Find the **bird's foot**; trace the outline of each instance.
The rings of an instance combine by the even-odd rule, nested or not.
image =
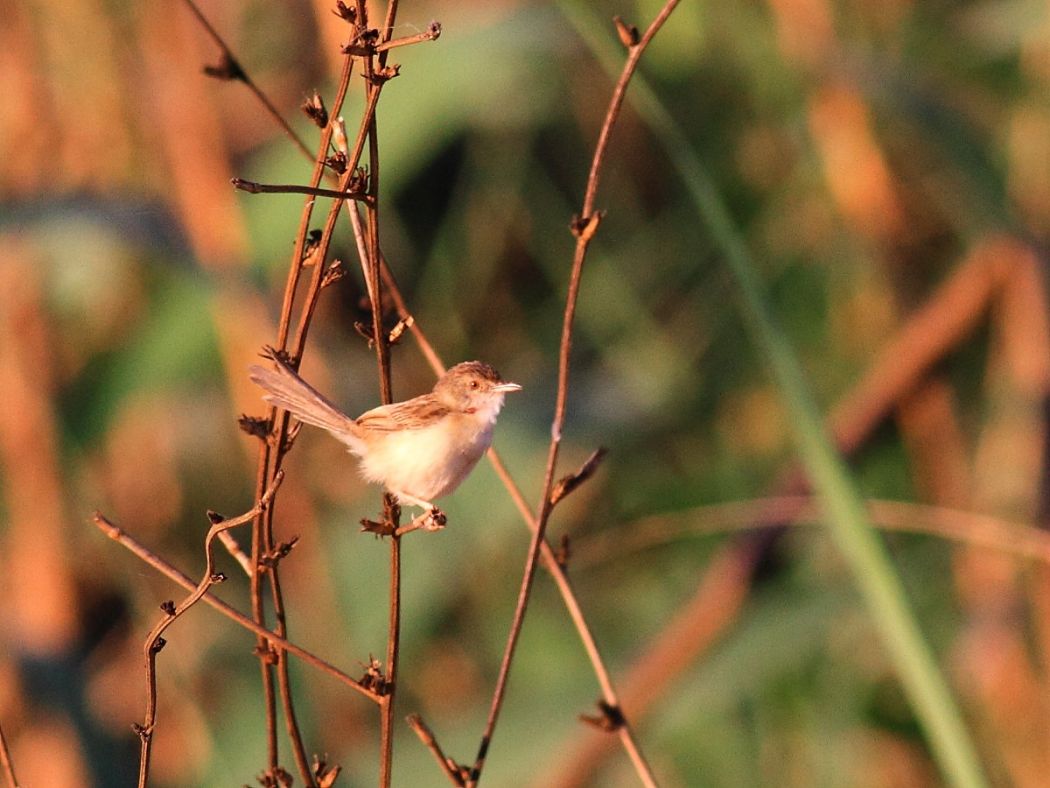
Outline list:
[[[424,523],[421,527],[425,530],[430,531],[437,531],[443,529],[447,522],[446,514],[435,506],[421,516],[424,518]]]
[[[440,531],[444,528],[447,522],[446,516],[441,510],[436,507],[431,507],[429,510],[424,512],[412,520],[409,524],[399,527],[395,533],[399,537],[416,530],[422,530],[430,532]]]

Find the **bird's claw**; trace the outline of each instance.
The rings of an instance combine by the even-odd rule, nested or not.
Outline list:
[[[424,530],[430,532],[440,531],[446,526],[447,520],[446,516],[441,510],[436,507],[432,508],[413,519],[409,524],[401,527],[396,530],[395,534],[399,537],[416,530]]]
[[[436,507],[434,507],[420,517],[424,518],[420,526],[425,530],[433,532],[443,529],[447,522],[446,514]]]

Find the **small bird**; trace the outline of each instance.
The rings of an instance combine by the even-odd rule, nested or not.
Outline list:
[[[495,368],[478,361],[463,362],[450,368],[437,382],[431,392],[408,400],[374,408],[353,420],[298,375],[274,350],[267,348],[266,356],[276,363],[275,370],[256,365],[249,367],[250,379],[266,391],[262,399],[293,414],[299,421],[323,428],[346,445],[360,460],[360,470],[367,482],[381,484],[403,503],[436,511],[433,501],[452,492],[462,483],[491,444],[495,422],[507,393],[521,390],[521,385],[503,380]]]

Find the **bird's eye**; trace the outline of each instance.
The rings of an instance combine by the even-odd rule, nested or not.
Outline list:
[[[470,383],[470,388],[475,390],[479,388],[479,382],[476,380],[472,380]]]

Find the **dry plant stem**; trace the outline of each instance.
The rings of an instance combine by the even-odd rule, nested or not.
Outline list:
[[[429,728],[418,714],[411,714],[405,719],[422,742],[430,751],[452,784],[456,786],[463,786],[464,782],[454,761],[446,756]]]
[[[295,335],[290,347],[280,346],[279,349],[287,349],[293,358],[300,359],[305,346],[306,335],[315,310],[322,286],[325,266],[315,265],[313,271]],[[331,206],[317,246],[316,259],[321,260],[327,259],[337,219],[344,201],[336,198]],[[347,170],[338,182],[338,190],[345,192],[356,169],[364,147],[368,125],[364,118],[349,157]],[[376,89],[370,93],[365,111],[366,119],[374,114],[380,91]],[[301,247],[298,253],[302,254]],[[303,241],[305,247],[305,235]]]
[[[306,157],[311,158],[312,154],[307,146],[263,92],[257,86],[244,69],[240,67],[239,62],[225,41],[199,9],[193,0],[184,0],[187,6],[205,30],[222,51],[225,58],[231,63],[236,64],[236,79],[244,83],[263,106],[292,142]]]
[[[418,34],[388,41],[380,44],[375,47],[377,52],[384,53],[394,48],[434,40],[437,36],[432,29]]]
[[[278,687],[283,709],[286,731],[292,746],[293,755],[304,783],[311,786],[315,785],[309,760],[307,756],[294,707],[289,673],[287,652],[282,649],[276,649]],[[268,571],[274,575],[270,582],[271,596],[273,601],[275,621],[274,631],[284,638],[287,633],[283,599],[280,586],[276,575],[277,565],[275,561]],[[268,515],[266,532],[270,534],[269,541],[272,547],[272,515]]]
[[[286,725],[297,767],[304,782],[311,786],[314,782],[296,719],[290,686],[286,653],[280,648],[274,650],[278,683]],[[278,331],[278,348],[285,349],[292,317],[295,293],[299,283],[314,198],[310,198],[304,207],[289,273]],[[261,490],[266,481],[279,471],[287,441],[289,422],[288,415],[272,410],[271,415],[277,425],[272,446],[265,442],[260,448],[257,492]],[[253,529],[253,566],[260,568],[260,559],[274,550],[273,509],[271,506],[262,517],[257,517]],[[321,275],[325,266],[317,264],[298,326],[296,358],[301,355],[307,330],[321,289]],[[276,725],[272,710],[273,683],[269,650],[260,642],[260,660],[267,702],[267,735],[270,742],[276,743]],[[264,574],[269,581],[275,616],[275,632],[283,638],[286,633],[286,621],[277,565],[275,561]],[[315,188],[323,177],[332,131],[330,123],[322,133],[310,186]],[[345,60],[333,112],[336,116],[340,112],[348,88],[352,69],[352,57]],[[261,579],[264,573],[258,569],[253,574],[252,592],[253,612],[259,623],[263,623]],[[323,260],[331,241],[330,231],[321,241],[318,259]],[[339,191],[346,192],[352,168],[339,183]],[[275,771],[277,764],[276,751],[270,757],[271,772]]]
[[[592,664],[606,704],[614,708],[620,707],[610,676],[568,577],[549,544],[544,540],[541,546],[541,554],[545,567],[553,577]],[[408,327],[427,361],[437,376],[443,374],[446,367],[424,332],[414,319],[386,262],[380,253],[380,272],[383,282],[401,318]],[[495,449],[490,449],[487,456],[530,530],[537,531],[536,518]],[[644,782],[652,782],[651,774],[630,727],[626,720],[617,731],[624,747]],[[279,328],[279,346],[284,347],[289,332],[291,315],[290,302],[294,296],[302,267],[294,265],[289,270],[289,280]],[[297,249],[292,260],[301,260],[313,204],[312,199],[305,204],[297,238]],[[339,92],[332,115],[337,116],[348,84],[353,58],[344,60],[344,71],[340,81]],[[351,202],[347,202],[360,250],[364,248],[360,219]],[[326,151],[331,139],[332,125],[328,124],[323,132],[321,150]],[[324,172],[323,157],[316,162],[313,182],[318,184]],[[384,67],[390,47],[384,47],[380,52],[380,65]],[[392,2],[388,8],[388,20],[397,5]],[[224,604],[210,596],[205,599],[211,603]],[[301,656],[309,653],[288,649]],[[392,23],[387,23],[387,34],[392,29]],[[361,260],[368,256],[361,252]],[[309,151],[303,153],[310,159]]]
[[[391,785],[393,760],[394,716],[395,706],[397,671],[400,637],[401,571],[401,536],[396,533],[390,537],[390,579],[388,637],[386,659],[386,681],[385,690],[380,707],[381,738],[380,785],[386,788]]]
[[[139,788],[145,788],[148,780],[153,737],[156,721],[157,697],[156,670],[156,658],[164,643],[161,636],[171,624],[204,596],[212,585],[225,580],[224,576],[215,572],[212,543],[219,533],[252,521],[271,501],[283,478],[283,474],[278,474],[268,488],[250,511],[238,517],[213,523],[206,536],[204,544],[206,567],[202,578],[197,584],[191,594],[175,607],[165,607],[165,617],[155,625],[146,638],[144,645],[147,685],[147,706],[143,725],[135,727],[140,739],[140,762],[138,782]]]
[[[437,377],[443,375],[446,370],[444,363],[409,310],[402,294],[381,252],[380,257],[380,271],[384,285],[394,304],[400,320],[408,327],[425,358]]]
[[[546,565],[554,577],[582,638],[603,689],[606,702],[610,702],[611,684],[594,642],[565,573],[555,560],[549,545],[545,542],[542,549],[542,555]],[[876,394],[873,385],[861,394],[860,401],[845,403],[837,410],[832,419],[835,426],[841,430],[838,434],[840,444],[844,444],[847,449],[858,442],[857,434],[865,431],[879,409],[887,405],[870,405],[863,400],[877,399],[901,383],[895,380]],[[490,450],[489,457],[530,528],[535,529],[536,523],[516,486],[495,452]],[[410,330],[431,367],[439,374],[444,371],[444,365],[418,324],[409,323]],[[403,320],[411,316],[384,260],[381,274]],[[939,310],[947,315],[947,324],[965,323],[973,319],[971,310]],[[938,340],[952,342],[959,336],[945,337],[938,334],[930,344],[936,345]],[[932,358],[943,352],[940,348],[932,347],[927,351]],[[918,373],[914,371],[906,372],[897,368],[906,377]],[[629,729],[622,727],[619,732],[622,738]],[[920,367],[929,361],[920,360],[916,366]],[[930,311],[939,311],[931,302]],[[961,271],[958,280],[966,278]],[[924,344],[923,340],[917,339],[917,344]],[[955,319],[962,316],[961,322]]]
[[[285,650],[343,684],[350,687],[374,702],[379,704],[379,695],[339,669],[309,651],[261,626],[209,592],[203,596],[202,601],[245,629],[277,647]],[[99,513],[95,513],[93,521],[105,535],[122,545],[137,557],[183,588],[191,591],[197,586],[194,581],[162,558],[154,553]]]
[[[284,651],[279,648],[272,652],[265,639],[257,642],[264,692],[268,761],[271,775],[278,765],[275,701],[271,653],[275,653],[283,706],[297,766],[306,784],[312,784],[312,778],[296,722],[287,677],[287,664]],[[284,296],[278,330],[277,346],[282,349],[286,347],[295,296],[302,270],[304,252],[315,198],[306,201],[301,217]],[[264,573],[259,570],[261,557],[273,549],[272,512],[271,506],[267,515],[254,518],[252,534],[252,564],[250,596],[253,615],[258,625],[265,626],[265,614],[262,598]],[[265,441],[260,444],[256,488],[258,499],[280,467],[280,451],[272,455],[270,445]],[[331,124],[322,131],[310,184],[316,188],[323,177],[332,131]],[[277,633],[284,638],[285,624],[277,567],[273,566],[265,576],[269,578],[277,620]],[[336,115],[341,111],[352,73],[352,58],[346,57],[332,111]],[[285,414],[280,420],[275,442],[278,447],[283,446],[287,435],[288,418]],[[276,412],[271,410],[271,418],[276,419]],[[346,192],[346,185],[341,183],[341,190]],[[308,157],[310,152],[300,145]],[[270,106],[264,97],[263,104]]]
[[[372,278],[370,274],[368,243],[366,239],[363,224],[355,203],[347,202],[346,207],[350,220],[362,270],[362,274],[370,304],[374,299]]]
[[[0,725],[0,768],[7,781],[8,788],[18,788],[18,781],[15,772],[13,763],[5,736],[4,735],[2,725]]]
[[[439,524],[435,528],[433,515],[433,511],[426,511],[415,518],[407,525],[401,526],[396,529],[395,534],[399,537],[411,532],[422,529],[428,531],[441,530],[444,526]]]
[[[312,207],[312,198],[304,209],[288,280],[279,328],[278,349],[286,350],[291,324],[291,312],[303,265],[303,258]],[[325,266],[318,263],[314,268],[289,354],[297,361],[302,355],[308,330],[322,289]],[[359,161],[380,90],[377,86],[371,91],[365,113],[346,171],[338,183],[338,190],[345,193]],[[279,648],[277,654],[277,667],[286,713],[286,721],[292,734],[293,749],[301,772],[308,766],[295,723],[288,688],[286,663]],[[289,419],[286,413],[279,416],[275,409],[272,413],[278,426],[272,439],[275,447],[271,474],[280,467],[288,431]],[[337,197],[331,208],[317,248],[316,259],[325,260],[330,247],[336,219],[344,200]],[[283,634],[284,618],[276,565],[267,572],[274,600],[278,634]],[[272,513],[255,520],[261,533],[260,546],[267,552],[273,549]],[[314,185],[322,178],[327,148],[331,138],[331,124],[322,136],[322,145],[315,162]],[[337,114],[346,93],[351,67],[348,61],[332,115]],[[269,446],[263,446],[260,456],[260,469],[271,465]],[[308,767],[303,780],[311,782]],[[257,597],[253,589],[253,604]]]
[[[668,0],[639,41],[628,49],[628,56],[614,91],[600,133],[589,174],[582,209],[575,227],[577,241],[566,300],[559,356],[559,374],[554,417],[551,426],[551,439],[536,528],[532,538],[511,630],[507,642],[488,718],[468,785],[475,785],[479,779],[503,701],[509,672],[527,608],[534,576],[552,507],[551,497],[565,416],[574,319],[583,267],[589,245],[600,223],[600,216],[594,212],[594,203],[600,175],[612,130],[621,109],[629,82],[645,49],[677,5],[679,0]],[[656,785],[648,765],[639,773],[646,785]]]
[[[375,350],[382,403],[388,404],[393,402],[388,341],[383,323],[382,294],[379,273],[379,223],[378,200],[380,165],[377,124],[374,109],[368,123],[368,136],[370,173],[368,183],[369,200],[365,205],[367,224],[367,256],[361,259],[370,300],[371,309],[373,344]],[[380,710],[380,785],[386,788],[392,784],[393,747],[401,614],[401,536],[394,522],[395,530],[390,539],[389,613],[385,673],[385,690]],[[372,57],[365,57],[363,61],[366,95],[374,108],[382,83],[376,83]],[[391,0],[380,44],[387,43],[391,34],[396,14],[396,0]],[[357,216],[356,206],[349,205],[352,215]],[[360,229],[355,226],[355,239]],[[364,3],[359,3],[359,8],[364,9]]]
[[[541,544],[541,559],[554,580],[572,621],[578,632],[602,692],[602,699],[609,707],[623,710],[609,673],[566,571],[558,561],[549,543],[545,538]],[[431,344],[422,328],[410,312],[392,274],[381,257],[383,280],[399,314],[399,318],[405,322],[436,376],[440,377],[446,370],[444,363]],[[537,531],[537,519],[495,448],[489,448],[487,457],[531,532]],[[628,719],[624,715],[624,723],[616,730],[622,744],[643,782],[652,779],[650,769],[638,744]]]
[[[256,644],[264,696],[263,700],[266,723],[267,762],[271,774],[277,768],[279,757],[276,717],[276,694],[268,641],[260,636],[257,640]],[[265,628],[266,624],[263,596],[264,574],[260,569],[262,556],[266,552],[264,518],[260,513],[254,519],[251,534],[251,559],[252,570],[249,576],[249,593],[252,616],[256,623]],[[267,486],[269,457],[268,446],[264,446],[257,464],[257,500],[261,498]]]
[[[378,161],[374,116],[382,82],[373,80],[372,55],[362,58],[366,69],[368,102],[348,165],[336,191],[326,190],[322,193],[336,198],[318,245],[317,260],[326,260],[336,218],[348,191],[347,187],[357,168],[366,134],[369,138],[373,176],[370,182],[373,199],[376,192]],[[279,325],[277,347],[286,351],[292,317],[292,309],[303,266],[303,257],[313,205],[312,198],[304,207],[288,277]],[[263,624],[260,559],[273,551],[272,506],[264,516],[255,518],[252,541],[253,549],[252,595],[253,611],[259,624]],[[313,783],[295,720],[288,683],[286,658],[283,650],[276,649],[277,667],[285,716],[297,763],[304,780],[309,784]],[[278,426],[273,441],[274,451],[265,443],[260,450],[257,498],[261,496],[266,480],[278,472],[283,456],[289,421],[288,416],[272,410],[271,414]],[[319,263],[315,268],[298,324],[292,355],[297,364],[303,352],[306,336],[323,283],[324,265]],[[395,536],[392,540],[392,582],[396,582],[397,594],[392,591],[391,636],[388,651],[388,673],[392,674],[396,662],[397,646],[396,630],[399,626],[399,539]],[[389,367],[381,322],[381,298],[373,299],[373,319],[381,384],[385,402],[390,402]],[[272,678],[267,655],[262,653],[261,660],[267,697],[267,722],[271,773],[277,764]],[[371,251],[368,278],[371,294],[378,297],[378,225],[373,203],[369,213],[369,246]],[[331,122],[324,130],[310,186],[295,188],[316,197],[325,169],[325,161],[332,134]],[[276,564],[267,570],[275,611],[277,634],[284,636],[284,614]],[[346,57],[331,117],[338,117],[349,83],[353,58]],[[194,5],[187,0],[198,19],[220,46],[229,60],[236,62],[225,43]],[[292,131],[248,77],[238,74],[288,133]],[[380,43],[389,43],[398,4],[393,0],[388,5],[386,21]],[[389,732],[393,704],[391,698],[383,702],[384,731]],[[363,2],[358,2],[358,34],[367,27],[366,9]],[[385,784],[389,784],[390,748],[386,746],[384,762]],[[309,150],[292,134],[300,150],[309,157]],[[387,55],[384,51],[379,57],[381,66],[385,65]],[[392,686],[393,676],[388,675],[388,681]]]
[[[981,243],[879,352],[870,368],[830,412],[827,422],[839,450],[848,456],[856,452],[899,402],[919,385],[930,368],[961,342],[972,331],[1004,283],[1009,267],[1010,250],[1022,246],[1009,238],[993,237]],[[781,529],[777,528],[760,533],[744,533],[725,546],[714,557],[703,583],[719,589],[736,585],[739,565],[755,567]],[[572,768],[574,778],[562,783],[568,785],[582,784],[608,749],[589,731],[583,731],[570,745],[561,762]],[[644,654],[625,678],[627,703],[634,714],[642,714],[659,696],[652,691],[653,666]],[[689,630],[668,625],[654,640],[650,652],[669,650],[688,651],[698,657],[720,635],[720,630],[700,629],[696,640],[690,640]],[[793,464],[774,487],[782,494],[804,492],[809,488],[800,468]],[[630,693],[633,687],[647,688],[635,704]],[[705,606],[698,603],[695,607],[697,615],[704,615]],[[724,572],[720,586],[713,575]]]
[[[289,269],[278,327],[277,349],[286,349],[291,325],[294,299],[303,267],[303,261],[315,199],[309,199],[304,203]],[[310,183],[311,187],[318,187],[325,174],[326,167],[325,162],[331,143],[335,121],[333,120],[322,130]],[[349,56],[345,58],[338,85],[336,97],[331,110],[331,117],[337,118],[342,108],[351,78],[354,59]]]
[[[387,11],[382,32],[378,43],[376,49],[379,53],[379,59],[380,67],[386,67],[387,57],[385,53],[392,41],[392,36],[399,4],[398,0],[389,0],[387,7]],[[432,35],[428,38],[421,38],[420,41],[428,40],[432,40],[438,36]]]
[[[633,554],[691,537],[755,530],[788,523],[792,525],[816,524],[821,520],[819,501],[808,495],[786,495],[702,506],[668,515],[656,515],[623,525],[617,530],[574,543],[573,567],[584,569],[615,560],[629,560]],[[955,542],[983,547],[1022,559],[1035,561],[1050,565],[1050,533],[1034,526],[1010,522],[994,516],[947,507],[879,499],[867,499],[865,503],[874,525],[888,532],[932,535]]]
[[[253,572],[250,556],[245,553],[233,537],[226,531],[219,533],[218,537],[220,541],[229,554],[235,559],[245,572],[246,576],[250,578]]]
[[[567,573],[545,538],[541,545],[541,556],[545,567],[553,578],[590,661],[601,690],[603,702],[610,707],[623,710],[609,673]],[[405,322],[436,376],[440,377],[446,370],[444,363],[430,342],[421,326],[410,312],[392,274],[381,257],[383,281],[401,320]],[[529,529],[534,533],[537,528],[536,518],[520,489],[494,448],[490,448],[487,453],[488,459]],[[650,769],[638,744],[626,715],[623,723],[617,730],[617,735],[643,782],[651,778]]]
[[[303,194],[313,196],[340,199],[365,201],[369,199],[368,195],[353,190],[345,191],[316,187],[291,184],[264,184],[239,178],[234,178],[230,181],[236,189],[252,194],[270,193],[275,194]]]

